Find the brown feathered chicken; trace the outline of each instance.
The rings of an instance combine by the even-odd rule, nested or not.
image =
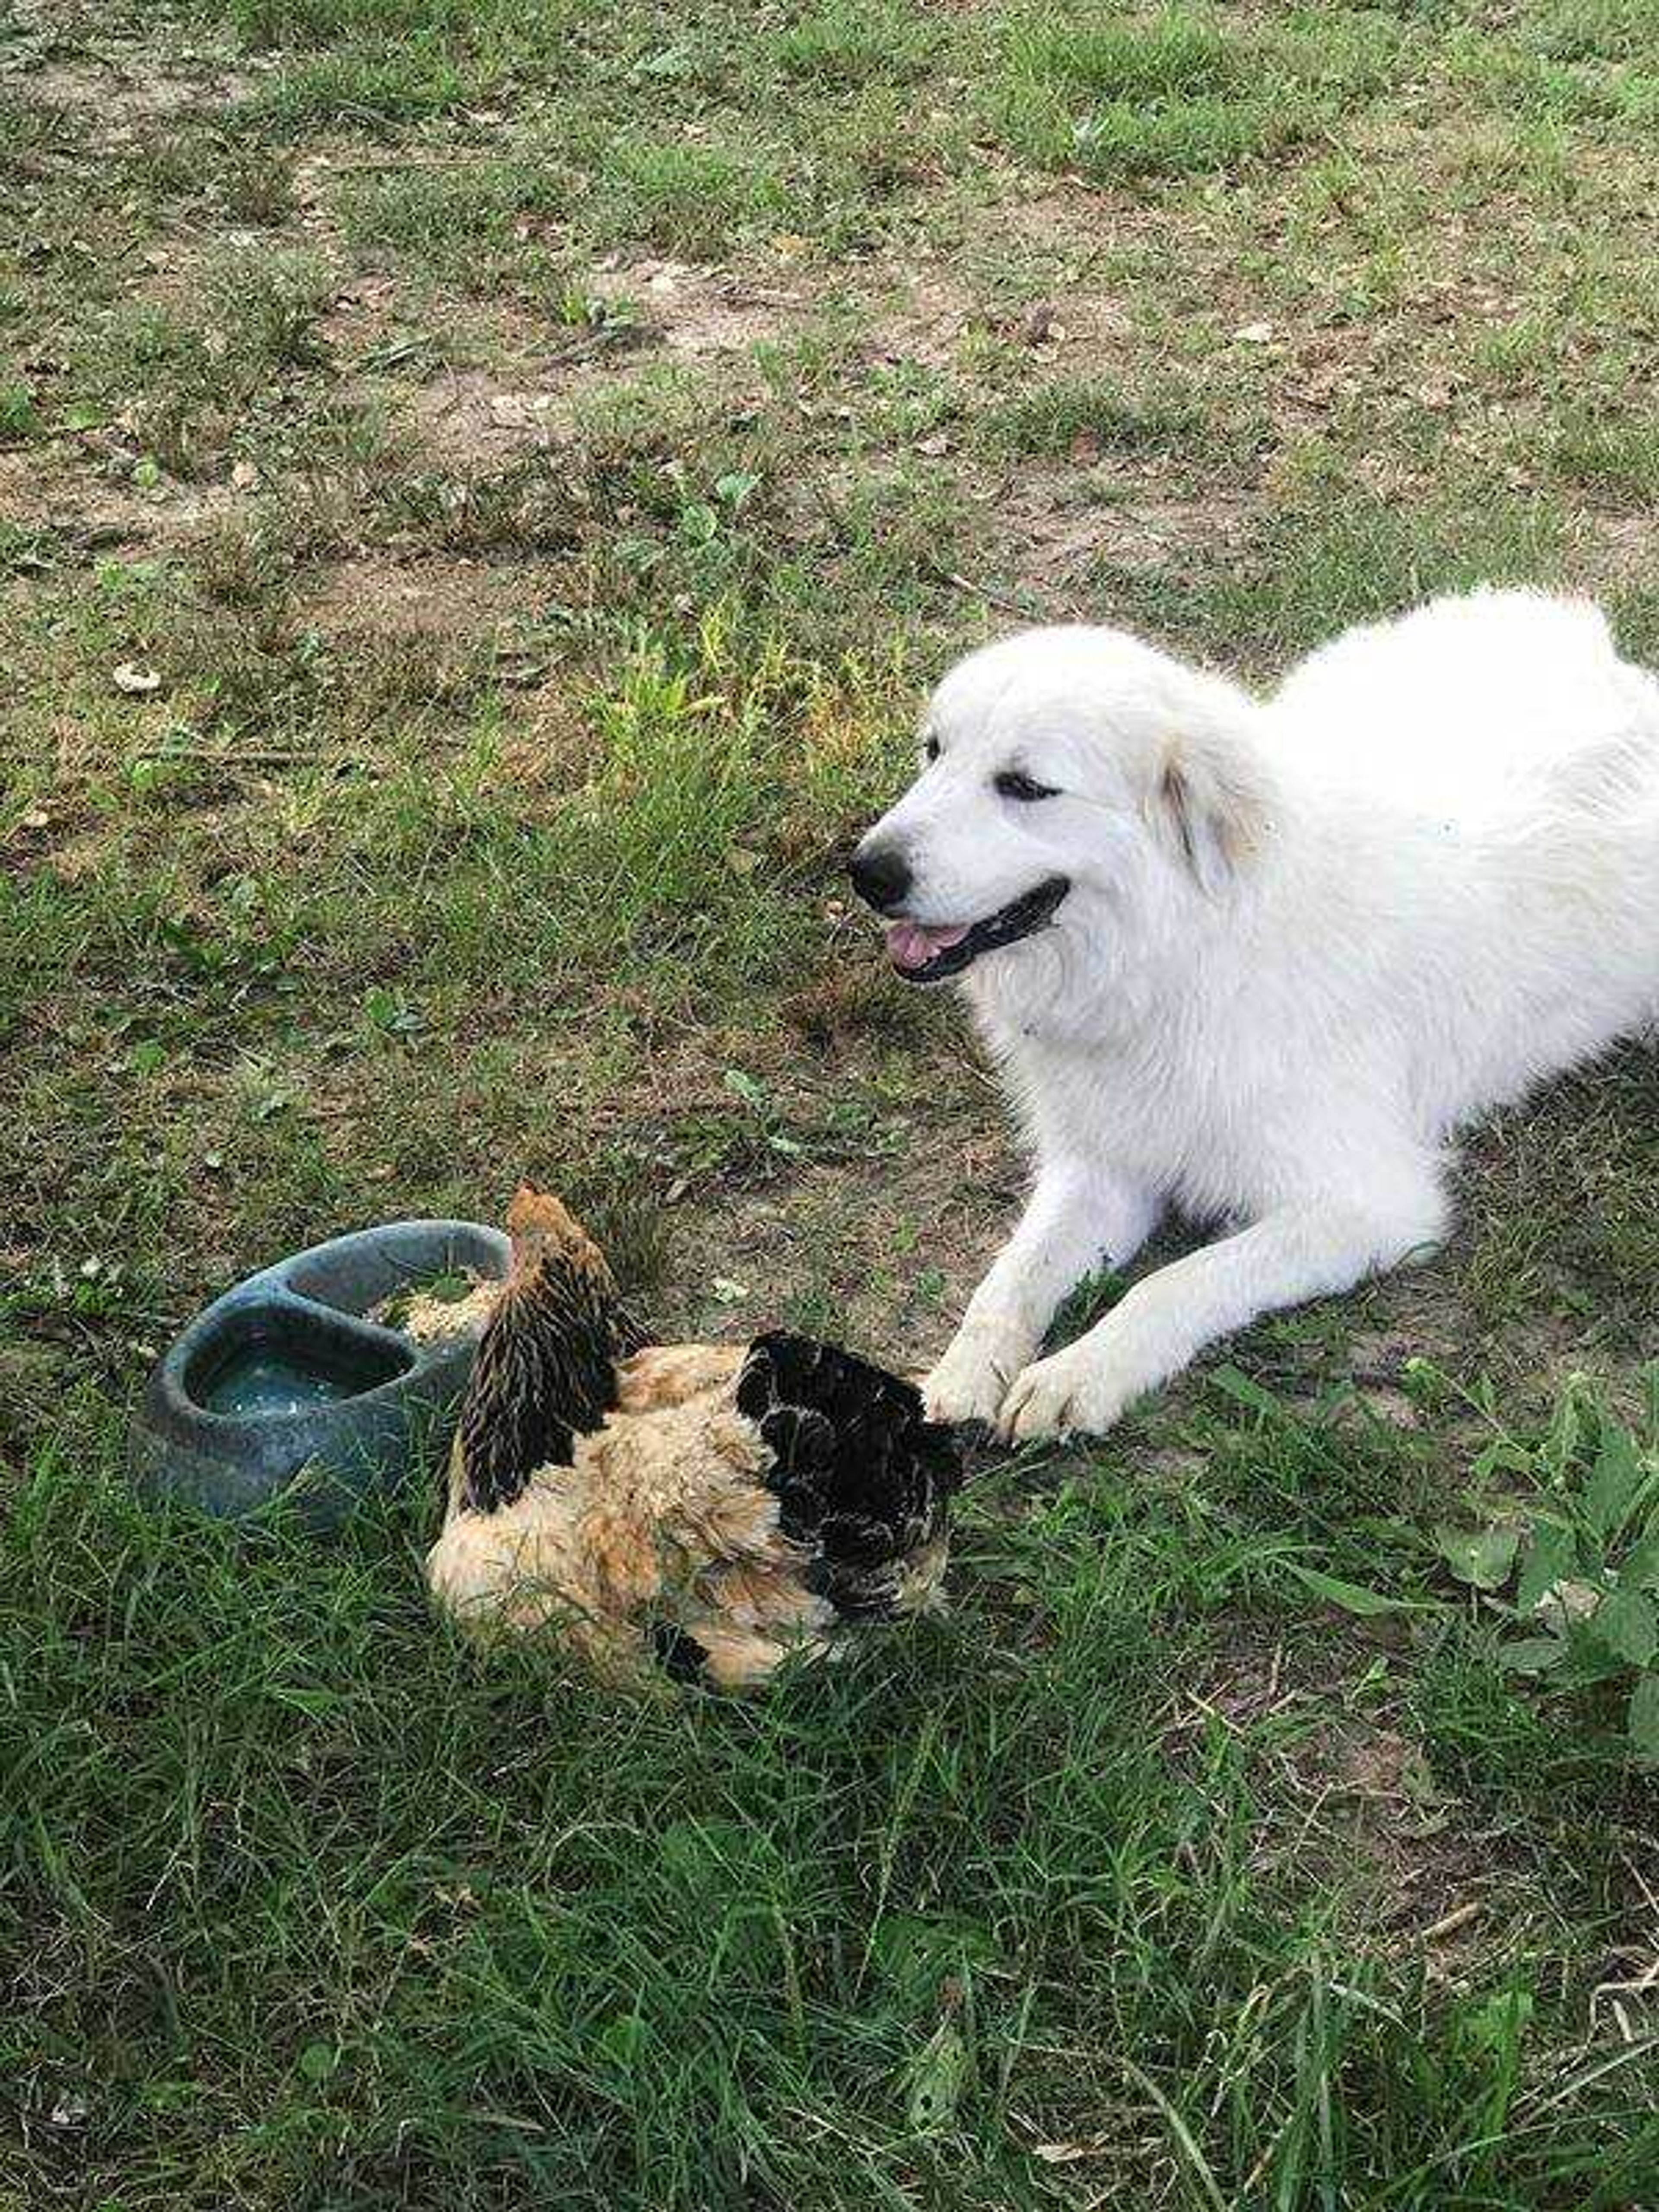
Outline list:
[[[951,1432],[927,1420],[915,1386],[831,1346],[777,1332],[741,1347],[648,1345],[622,1305],[605,1258],[556,1198],[525,1185],[509,1212],[511,1272],[480,1344],[452,1453],[447,1523],[428,1560],[434,1595],[465,1628],[488,1633],[556,1629],[604,1679],[639,1682],[655,1670],[728,1688],[762,1682],[792,1650],[829,1650],[851,1629],[923,1608],[936,1598],[945,1562],[947,1506],[962,1474]]]

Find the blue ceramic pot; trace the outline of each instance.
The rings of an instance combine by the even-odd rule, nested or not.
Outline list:
[[[380,1225],[313,1247],[245,1280],[204,1310],[174,1341],[156,1368],[133,1426],[130,1455],[135,1479],[149,1493],[179,1498],[222,1517],[245,1516],[288,1491],[313,1522],[331,1522],[366,1491],[397,1487],[441,1449],[469,1373],[477,1339],[471,1331],[424,1344],[365,1316],[402,1289],[451,1273],[504,1277],[510,1247],[499,1231],[458,1220],[411,1220]]]

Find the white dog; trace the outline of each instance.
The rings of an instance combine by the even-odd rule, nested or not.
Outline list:
[[[1333,1292],[1434,1245],[1448,1229],[1445,1140],[1459,1125],[1659,1018],[1659,682],[1619,658],[1599,609],[1529,593],[1483,591],[1344,635],[1301,665],[1265,702],[1112,629],[1076,627],[1032,630],[979,650],[945,678],[926,714],[920,775],[858,848],[854,883],[887,921],[890,957],[908,981],[958,979],[1007,1082],[1037,1162],[1030,1202],[926,1387],[938,1416],[994,1421],[1012,1438],[1105,1427],[1208,1343],[1268,1310]],[[1066,1291],[1103,1259],[1126,1263],[1170,1206],[1233,1232],[1142,1279],[1079,1342],[1034,1363],[1042,1336]]]

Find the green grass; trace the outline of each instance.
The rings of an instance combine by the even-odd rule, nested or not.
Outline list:
[[[1389,41],[1378,36],[1376,20],[1333,9],[1269,33],[1234,30],[1224,12],[1173,8],[1157,15],[1040,15],[1016,26],[993,88],[993,110],[1018,149],[1045,163],[1074,167],[1096,179],[1224,172],[1304,143],[1333,127],[1344,104],[1370,89],[1386,64]]]
[[[779,1319],[921,1364],[939,1346],[1018,1193],[1019,1169],[952,1008],[896,990],[845,900],[844,848],[908,771],[919,696],[950,656],[1028,611],[1117,621],[1261,679],[1342,624],[1492,576],[1595,589],[1632,652],[1659,660],[1659,540],[1644,372],[1659,325],[1649,6],[937,9],[908,0],[526,9],[505,0],[121,0],[20,38],[3,91],[0,417],[0,2208],[339,2212],[555,2201],[665,2212],[1075,2207],[1579,2212],[1659,2197],[1651,1956],[1652,1772],[1632,1760],[1625,1674],[1512,1672],[1517,1595],[1460,1579],[1456,1537],[1561,1514],[1586,1403],[1605,1398],[1652,1460],[1646,1397],[1659,1218],[1653,1054],[1636,1048],[1471,1139],[1458,1238],[1431,1267],[1260,1328],[1091,1449],[990,1474],[966,1500],[949,1618],[751,1705],[608,1705],[547,1653],[470,1656],[431,1621],[419,1577],[436,1498],[368,1510],[326,1546],[281,1526],[238,1538],[137,1505],[122,1480],[122,1422],[158,1350],[204,1298],[277,1254],[365,1221],[416,1212],[495,1218],[522,1174],[574,1193],[670,1328],[738,1335]]]
[[[836,90],[851,82],[895,82],[920,76],[942,46],[938,26],[910,8],[884,3],[884,0],[830,0],[830,4],[807,9],[780,30],[775,50],[776,64],[787,75]]]
[[[1117,569],[1109,552],[1101,567],[1101,586],[1115,604],[1176,641],[1204,653],[1233,648],[1264,668],[1279,665],[1348,624],[1383,617],[1439,592],[1468,589],[1481,581],[1551,584],[1564,574],[1559,511],[1538,500],[1404,514],[1340,479],[1319,482],[1295,501],[1265,519],[1259,536],[1221,558],[1194,560],[1188,573],[1173,579]]]
[[[1048,458],[1063,457],[1081,448],[1103,452],[1177,452],[1195,446],[1202,429],[1202,415],[1191,404],[1174,399],[1147,399],[1125,394],[1106,383],[1091,380],[1058,383],[1018,393],[989,413],[986,426],[994,441],[1012,453]]]
[[[765,221],[784,228],[793,205],[788,184],[779,168],[734,144],[665,143],[653,134],[621,134],[607,143],[597,163],[595,204],[586,211],[586,222],[602,241],[635,236],[661,247],[697,258],[717,258],[733,234]]]
[[[230,0],[221,12],[251,48],[324,47],[337,40],[377,40],[399,43],[423,38],[465,41],[477,33],[489,32],[510,9],[485,0]]]
[[[68,2112],[23,2171],[204,2203],[227,2187],[252,2201],[498,2201],[527,2187],[590,2203],[866,2203],[898,2172],[952,2204],[1047,2202],[1046,2159],[1065,2158],[1194,2204],[1263,2175],[1291,2202],[1325,2188],[1367,2204],[1565,2202],[1596,2163],[1638,2188],[1656,2148],[1638,2071],[1546,2063],[1571,2012],[1540,1976],[1553,1936],[1523,1923],[1475,1983],[1449,1992],[1347,1919],[1338,1864],[1276,1824],[1274,1771],[1317,1725],[1317,1703],[1230,1724],[1167,1702],[1171,1675],[1214,1681],[1249,1597],[1297,1650],[1302,1609],[1264,1544],[1199,1504],[1096,1473],[1007,1521],[969,1511],[958,1618],[750,1707],[613,1711],[544,1660],[477,1663],[432,1630],[417,1590],[415,1524],[371,1515],[331,1550],[291,1533],[254,1545],[150,1515],[58,1462],[40,1468],[8,1525],[4,1606],[21,1666],[9,1715],[25,1875],[7,2066],[33,2110]],[[1547,1868],[1563,1910],[1606,1911],[1607,1871],[1571,1858],[1581,1822],[1620,1817],[1581,1754],[1536,1728],[1527,1736],[1525,1816],[1506,1819],[1503,1891]],[[1447,1624],[1426,1674],[1432,1746],[1479,1726],[1485,1760],[1526,1722],[1476,1637]],[[1275,1498],[1330,1471],[1320,1434],[1274,1413],[1245,1418],[1236,1443]],[[1382,1712],[1394,1699],[1385,1662],[1358,1698]]]
[[[1554,455],[1557,467],[1571,483],[1626,500],[1648,501],[1659,495],[1659,418],[1625,418],[1587,409],[1564,411]]]
[[[1659,39],[1659,11],[1650,0],[1561,0],[1561,4],[1543,8],[1527,27],[1528,43],[1553,59],[1567,62],[1591,60],[1654,61],[1656,39]]]
[[[41,427],[40,416],[32,392],[27,385],[17,383],[0,385],[0,442],[22,442],[38,434]]]
[[[250,95],[229,112],[231,127],[294,137],[326,126],[361,127],[381,133],[400,125],[451,112],[490,90],[491,77],[487,69],[459,65],[441,43],[417,38],[384,51],[374,47],[312,55],[291,62],[264,88]]]
[[[285,373],[314,368],[322,357],[318,321],[329,289],[327,273],[310,255],[295,251],[272,254],[239,250],[202,271],[198,301],[189,310],[170,304],[125,301],[108,307],[83,334],[70,394],[72,402],[94,411],[120,410],[138,447],[137,463],[184,479],[210,473],[247,428],[249,406]]]
[[[537,175],[504,165],[470,166],[461,169],[368,178],[352,183],[342,200],[340,213],[343,233],[352,244],[386,246],[404,252],[428,254],[455,243],[468,252],[480,239],[499,239],[508,231],[514,219],[546,202],[546,187]]]

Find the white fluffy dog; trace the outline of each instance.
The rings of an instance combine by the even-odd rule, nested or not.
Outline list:
[[[988,646],[954,668],[929,703],[918,778],[858,848],[853,880],[887,922],[890,957],[908,981],[957,979],[1007,1082],[1037,1163],[1030,1202],[927,1384],[937,1415],[993,1422],[1012,1438],[1103,1429],[1209,1342],[1267,1310],[1338,1291],[1437,1243],[1448,1228],[1445,1141],[1459,1125],[1659,1018],[1659,682],[1621,659],[1593,605],[1494,590],[1435,602],[1394,623],[1350,631],[1302,664],[1266,702],[1108,628],[1041,629]],[[1033,1360],[1064,1294],[1101,1261],[1128,1261],[1168,1206],[1231,1231],[1141,1280],[1079,1342]]]

